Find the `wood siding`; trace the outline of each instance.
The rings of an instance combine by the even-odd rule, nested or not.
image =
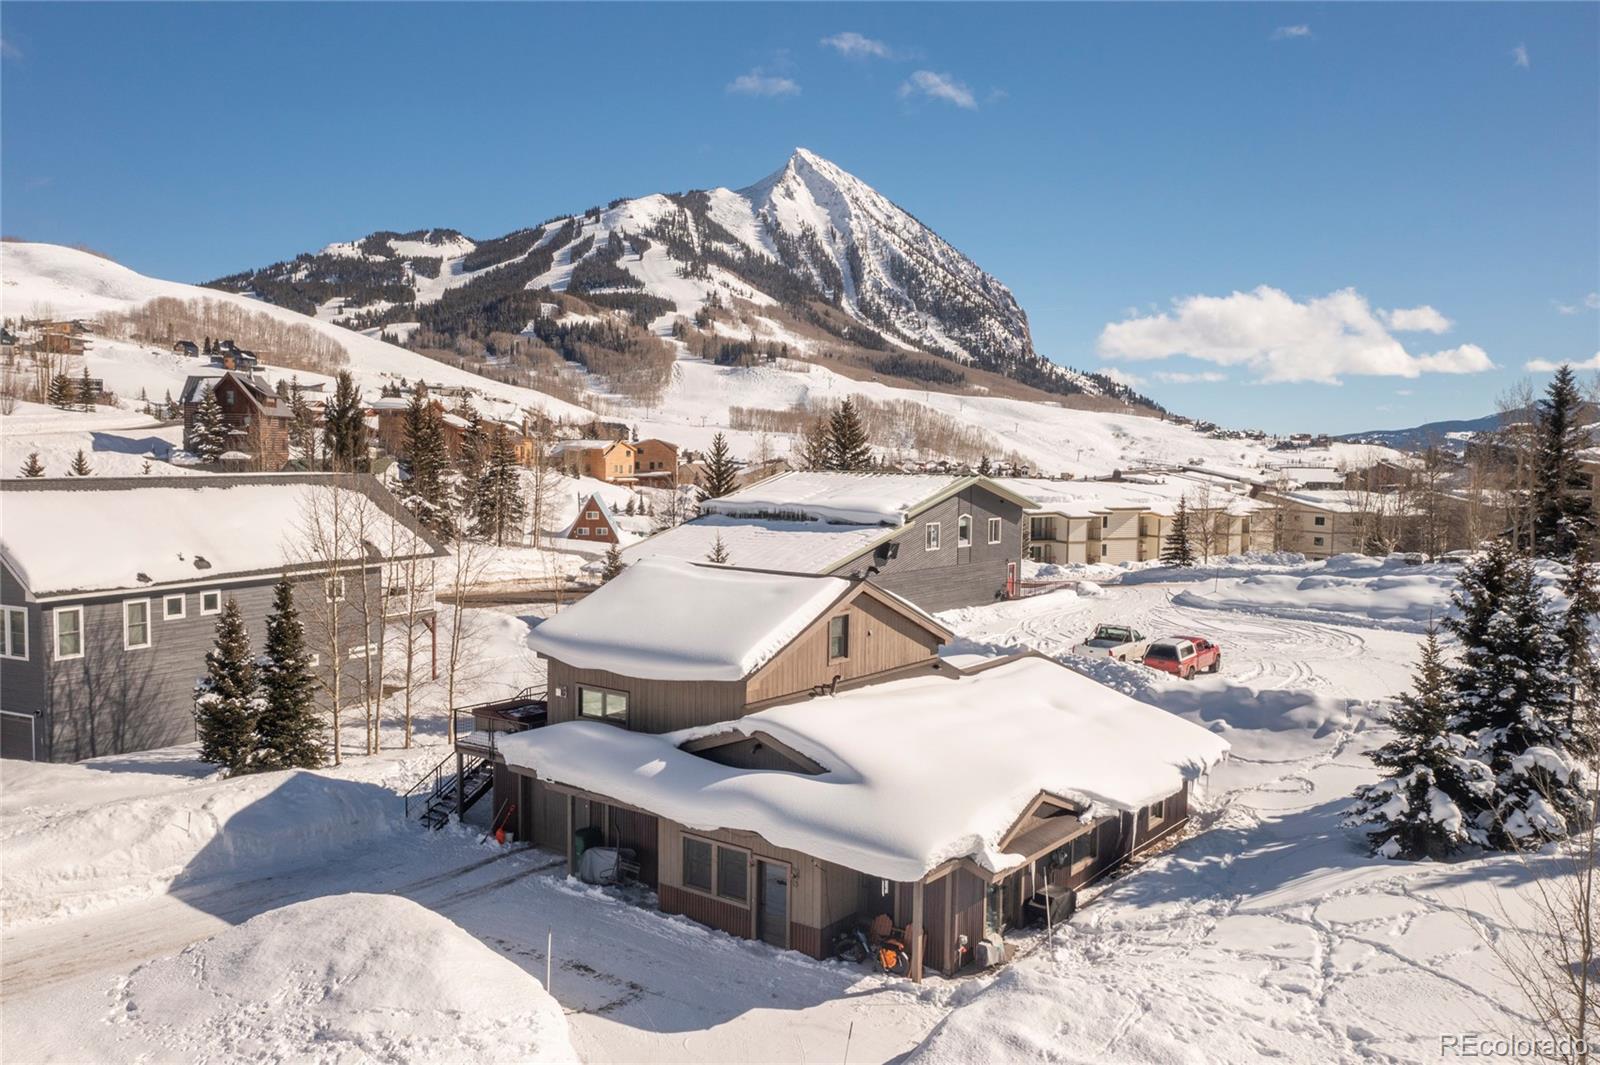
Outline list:
[[[582,685],[626,692],[628,696],[628,728],[633,731],[657,733],[729,720],[742,714],[745,706],[745,683],[713,681],[697,682],[647,680],[627,677],[600,670],[580,670],[555,660],[547,660],[548,721],[553,724],[577,719],[578,687]]]
[[[799,693],[831,683],[835,676],[845,682],[936,659],[941,638],[910,615],[871,596],[860,584],[855,592],[836,608],[827,612],[748,679],[747,701],[754,704]],[[849,643],[848,655],[842,659],[829,659],[829,628],[832,618],[848,617]]]

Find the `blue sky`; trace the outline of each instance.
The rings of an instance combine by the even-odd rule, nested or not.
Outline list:
[[[444,225],[485,237],[625,195],[755,182],[803,144],[870,182],[1014,288],[1042,353],[1072,366],[1118,368],[1171,408],[1232,424],[1342,431],[1488,413],[1502,390],[1547,362],[1591,360],[1599,350],[1600,222],[1600,5],[660,5],[42,5],[6,2],[0,10],[0,224],[8,235],[92,246],[145,273],[195,282],[373,231]]]

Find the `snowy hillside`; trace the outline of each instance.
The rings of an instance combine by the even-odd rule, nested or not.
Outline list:
[[[1008,288],[887,197],[827,160],[801,148],[779,170],[753,185],[628,199],[487,240],[474,241],[453,230],[382,232],[210,283],[356,327],[378,327],[421,319],[428,328],[455,338],[522,329],[525,301],[511,300],[516,313],[505,319],[507,293],[566,292],[591,296],[663,329],[674,317],[693,318],[709,303],[743,302],[765,311],[766,324],[754,330],[799,343],[790,326],[823,334],[822,342],[882,353],[914,353],[999,373],[1048,391],[1145,402],[1108,378],[1059,368],[1034,350],[1026,315]]]

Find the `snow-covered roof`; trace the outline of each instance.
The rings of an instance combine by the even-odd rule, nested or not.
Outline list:
[[[1191,508],[1204,504],[1238,514],[1260,509],[1260,504],[1214,480],[1175,473],[1165,473],[1121,480],[1054,480],[1039,478],[1001,478],[998,482],[1013,492],[1033,499],[1037,505],[1031,509],[1073,517],[1089,517],[1117,510],[1135,510],[1165,516],[1174,515],[1180,500],[1186,500]]]
[[[912,882],[949,859],[968,857],[996,872],[1024,860],[997,848],[1007,830],[1041,790],[1084,805],[1092,812],[1132,811],[1172,794],[1224,757],[1229,744],[1212,732],[1107,687],[1047,659],[1029,656],[955,679],[932,674],[772,708],[721,724],[669,734],[636,733],[596,722],[572,721],[500,739],[498,747],[507,762],[563,784],[599,793],[700,830],[753,830],[774,845],[790,848],[875,876]],[[820,775],[728,767],[679,749],[687,740],[730,731],[767,734],[825,767]]]
[[[373,479],[363,478],[353,487],[336,487],[332,475],[243,475],[228,476],[61,479],[5,483],[0,506],[0,555],[35,598],[80,593],[153,588],[169,584],[221,580],[233,576],[273,572],[305,563],[294,546],[309,507],[342,495],[350,508],[385,492]],[[409,524],[411,519],[389,500],[378,502]]]
[[[1370,508],[1375,498],[1373,494],[1341,489],[1320,491],[1302,490],[1274,493],[1278,497],[1291,502],[1330,512],[1347,513],[1359,512]]]
[[[749,517],[807,517],[817,520],[865,525],[901,525],[913,511],[961,486],[969,477],[914,474],[886,474],[808,471],[783,472],[723,497],[704,501],[701,508],[706,512]]]
[[[633,446],[626,441],[585,439],[560,442],[553,447],[552,454],[560,454],[568,451],[591,450],[603,450],[614,446],[620,443]]]
[[[657,559],[638,562],[582,600],[534,628],[528,644],[541,654],[578,668],[602,670],[644,679],[738,681],[764,664],[852,587],[846,579],[762,572]]]
[[[733,517],[710,513],[695,520],[664,531],[629,547],[623,554],[625,562],[646,559],[676,559],[693,562],[706,560],[719,536],[731,564],[742,567],[783,570],[798,573],[826,573],[893,533],[879,524],[843,524],[819,520],[803,521]]]

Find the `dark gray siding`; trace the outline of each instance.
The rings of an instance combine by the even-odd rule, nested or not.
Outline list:
[[[0,757],[34,758],[32,735],[41,730],[39,725],[45,706],[45,682],[46,660],[39,605],[28,603],[25,591],[7,566],[0,565],[0,605],[25,609],[27,613],[27,660],[0,658],[0,752]]]
[[[200,613],[201,587],[185,589],[185,617],[165,620],[161,600],[169,592],[127,593],[46,604],[48,614],[41,646],[49,655],[46,717],[39,731],[39,758],[68,761],[194,741],[193,686],[205,670],[204,657],[213,644],[218,615]],[[343,702],[359,698],[365,663],[348,658],[348,648],[376,641],[382,618],[378,617],[366,640],[357,604],[360,592],[352,576],[339,622],[344,649]],[[262,649],[275,578],[222,586],[223,599],[234,598],[242,611],[254,650]],[[83,606],[84,656],[53,661],[54,607]],[[123,605],[129,598],[150,600],[151,647],[124,649]],[[306,625],[308,646],[314,654],[326,640],[317,633],[317,606],[323,593],[320,576],[296,581],[296,604]],[[369,588],[375,611],[381,611],[379,571],[370,571]]]
[[[863,555],[834,570],[835,574],[865,573],[868,566],[878,567],[873,582],[931,612],[992,602],[1005,595],[1009,563],[1020,568],[1022,508],[980,486],[973,486],[916,514],[894,541],[899,544],[898,557],[883,562],[871,554]],[[958,524],[961,514],[970,514],[973,524],[972,546],[958,547]],[[940,547],[933,551],[925,549],[926,525],[935,522],[940,524]],[[1000,543],[988,544],[987,525],[989,518],[1001,519]]]

